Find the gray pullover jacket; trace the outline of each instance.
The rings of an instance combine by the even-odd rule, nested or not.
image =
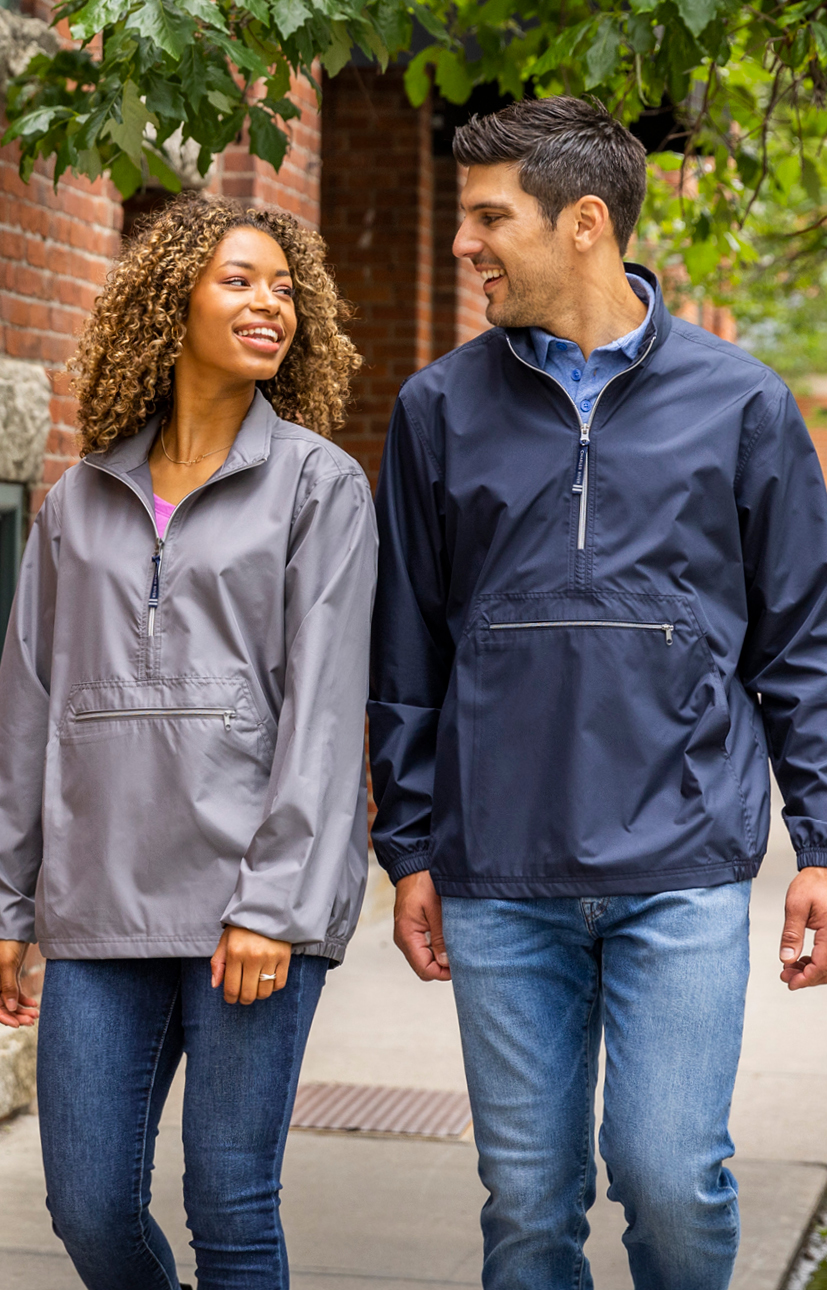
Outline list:
[[[280,420],[258,392],[223,467],[175,508],[162,543],[156,533],[148,457],[158,422],[67,472],[48,495],[28,541],[0,668],[0,939],[38,940],[47,958],[210,956],[226,922],[289,942],[299,951],[341,960],[359,914],[366,874],[367,830],[363,753],[369,629],[376,563],[375,520],[367,481],[356,463],[320,435]]]

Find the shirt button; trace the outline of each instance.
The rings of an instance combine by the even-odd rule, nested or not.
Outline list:
[[[555,346],[558,351],[566,351],[568,347],[567,343],[561,341],[557,341]]]
[[[578,369],[574,369],[571,374],[573,381],[581,381],[582,372]]]
[[[583,399],[580,404],[580,409],[584,412],[588,412],[591,407],[591,402],[587,399]]]

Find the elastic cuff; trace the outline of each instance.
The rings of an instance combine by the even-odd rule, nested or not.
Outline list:
[[[387,871],[391,881],[395,886],[402,878],[418,872],[426,871],[430,868],[429,861],[429,851],[421,850],[394,862]]]
[[[806,850],[798,853],[796,858],[799,869],[810,867],[827,867],[827,851],[823,850]]]

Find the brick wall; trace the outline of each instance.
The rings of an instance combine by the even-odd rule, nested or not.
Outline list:
[[[113,187],[106,180],[94,183],[65,176],[55,193],[49,174],[51,167],[39,165],[27,186],[18,178],[16,146],[10,145],[0,151],[0,352],[14,358],[33,360],[44,365],[53,383],[52,423],[41,482],[31,492],[31,512],[35,514],[46,492],[75,458],[73,423],[74,406],[61,371],[74,346],[74,337],[104,278],[112,255],[118,250],[122,207]]]
[[[290,140],[290,146],[280,171],[276,174],[268,163],[249,154],[247,133],[241,142],[230,145],[216,161],[214,177],[210,185],[210,191],[250,200],[255,205],[277,205],[290,212],[306,225],[318,229],[320,216],[321,126],[314,90],[304,78],[293,78],[290,96],[302,108],[302,115],[288,123],[285,128]],[[318,76],[321,70],[314,66],[314,74]]]
[[[430,145],[430,108],[412,109],[406,98],[400,69],[392,69],[384,76],[370,69],[348,67],[334,79],[325,78],[322,141],[321,228],[329,248],[331,262],[344,295],[358,307],[351,335],[367,362],[355,385],[357,400],[345,429],[337,438],[375,482],[389,415],[400,384],[415,368],[430,360],[432,349],[432,218],[433,168]]]

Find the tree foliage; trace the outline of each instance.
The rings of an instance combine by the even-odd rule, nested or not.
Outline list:
[[[820,0],[752,0],[484,0],[457,0],[433,5],[434,13],[455,39],[450,46],[437,42],[419,52],[407,68],[406,83],[413,103],[424,101],[432,75],[439,92],[450,101],[465,102],[476,85],[494,81],[504,95],[593,94],[626,123],[657,118],[670,106],[673,123],[651,160],[650,192],[640,229],[644,247],[659,267],[682,260],[690,284],[726,299],[758,274],[794,288],[811,285],[827,250],[827,4]]]
[[[291,75],[302,74],[315,84],[310,68],[317,57],[332,75],[342,68],[355,45],[383,66],[411,41],[412,17],[421,7],[411,0],[243,0],[66,0],[55,8],[55,22],[66,19],[78,47],[60,50],[54,57],[39,53],[10,87],[6,111],[11,124],[4,139],[20,141],[22,177],[28,180],[37,157],[55,157],[54,182],[68,169],[93,179],[108,171],[123,196],[130,196],[151,175],[173,191],[181,187],[165,146],[177,131],[199,145],[198,169],[205,175],[212,159],[248,126],[251,151],[279,169],[289,142],[282,125],[300,114],[289,94]],[[437,34],[442,34],[426,10],[423,16]]]
[[[79,47],[36,57],[10,88],[7,137],[20,140],[22,174],[27,178],[37,157],[55,157],[55,178],[69,168],[93,178],[107,170],[125,196],[152,175],[170,188],[179,184],[164,147],[177,130],[198,144],[200,171],[248,124],[251,150],[278,168],[286,150],[284,126],[298,111],[289,94],[291,73],[310,76],[315,57],[335,76],[356,46],[381,65],[410,48],[414,18],[429,39],[407,64],[405,83],[412,103],[423,104],[432,86],[449,101],[463,104],[480,84],[493,83],[506,95],[593,94],[628,124],[670,107],[672,126],[652,159],[652,186],[641,226],[642,241],[659,267],[681,260],[691,286],[725,296],[755,273],[797,289],[811,285],[827,250],[827,0],[438,0],[166,0],[64,0],[55,17],[66,17]]]

